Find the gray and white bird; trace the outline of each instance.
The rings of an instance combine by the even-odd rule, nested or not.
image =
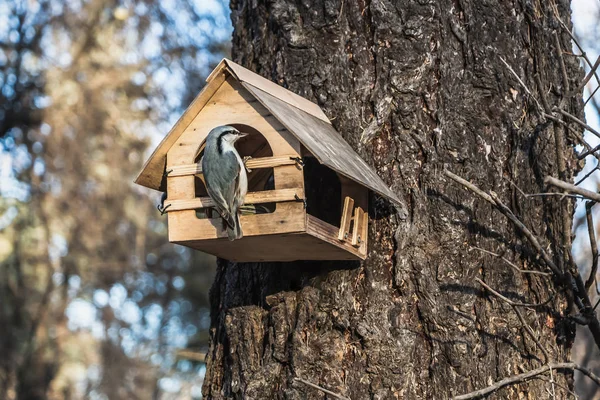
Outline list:
[[[211,130],[206,140],[206,145],[202,162],[202,169],[208,194],[214,202],[216,209],[224,221],[229,240],[239,239],[243,237],[239,216],[239,208],[243,205],[247,189],[247,173],[245,165],[234,145],[237,140],[248,135],[230,126],[220,126]]]

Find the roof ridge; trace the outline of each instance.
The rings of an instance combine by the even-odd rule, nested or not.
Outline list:
[[[250,70],[226,58],[224,58],[219,65],[224,64],[232,74],[238,81],[243,82],[257,88],[270,94],[282,101],[331,125],[330,120],[318,104],[313,102]],[[212,79],[213,72],[207,79],[207,81]],[[216,70],[221,68],[216,68]]]

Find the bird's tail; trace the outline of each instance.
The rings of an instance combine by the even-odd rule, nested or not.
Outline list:
[[[229,240],[232,241],[237,239],[241,239],[243,236],[239,213],[237,211],[232,214],[233,220],[233,228],[227,227],[227,232]]]

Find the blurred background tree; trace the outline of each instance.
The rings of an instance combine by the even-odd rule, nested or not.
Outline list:
[[[203,85],[205,77],[221,58],[228,54],[231,31],[227,2],[221,1],[81,0],[0,1],[0,327],[0,399],[86,398],[111,399],[199,397],[204,368],[195,351],[178,356],[178,349],[203,349],[209,324],[207,292],[212,280],[214,259],[167,243],[166,221],[156,210],[157,197],[131,184],[144,159]]]

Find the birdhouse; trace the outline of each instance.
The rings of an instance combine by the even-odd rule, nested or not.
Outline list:
[[[368,237],[368,197],[369,189],[397,203],[402,203],[372,169],[350,146],[332,126],[319,106],[250,71],[225,58],[209,76],[205,86],[146,162],[135,183],[167,193],[164,209],[168,216],[169,241],[234,261],[353,260],[365,259],[367,253]],[[205,140],[212,128],[228,124],[249,135],[237,141],[236,147],[248,170],[248,190],[240,219],[244,238],[229,242],[220,216],[212,209],[213,203],[204,186],[201,163]]]

